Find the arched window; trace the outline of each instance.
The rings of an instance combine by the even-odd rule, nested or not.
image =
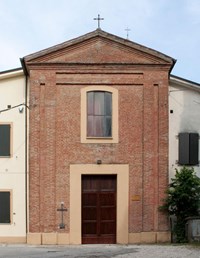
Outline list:
[[[112,137],[112,93],[105,91],[89,91],[91,92],[87,92],[87,137]]]
[[[118,90],[114,88],[107,86],[90,86],[81,89],[81,143],[118,143]]]

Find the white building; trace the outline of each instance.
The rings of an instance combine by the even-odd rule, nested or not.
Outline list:
[[[12,242],[19,243],[26,242],[26,172],[27,168],[26,163],[26,110],[25,106],[26,94],[26,86],[24,74],[22,69],[15,69],[0,73],[0,210],[0,242]],[[2,205],[4,209],[2,211]]]
[[[199,163],[200,157],[199,146],[200,124],[200,84],[193,82],[187,80],[176,76],[170,75],[169,100],[169,179],[174,176],[175,172],[175,168],[180,169],[181,165],[185,165],[194,167],[194,169],[198,176],[200,176],[200,170]]]

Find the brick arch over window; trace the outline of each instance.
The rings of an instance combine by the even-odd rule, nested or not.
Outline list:
[[[114,88],[106,86],[90,86],[81,89],[81,143],[118,143],[118,90]]]

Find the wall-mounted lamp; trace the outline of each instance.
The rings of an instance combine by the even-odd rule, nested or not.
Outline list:
[[[19,113],[23,113],[24,109],[23,105],[22,107],[21,105],[19,108]]]

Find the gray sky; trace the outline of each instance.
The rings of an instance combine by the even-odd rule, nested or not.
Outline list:
[[[1,28],[0,35],[0,71],[20,67],[19,58],[29,54],[71,39],[92,31],[97,28],[97,22],[92,19],[99,14],[105,19],[101,23],[102,30],[118,36],[126,38],[126,28],[130,27],[129,40],[157,50],[178,60],[172,72],[172,74],[200,83],[200,0],[0,0],[0,22]]]

